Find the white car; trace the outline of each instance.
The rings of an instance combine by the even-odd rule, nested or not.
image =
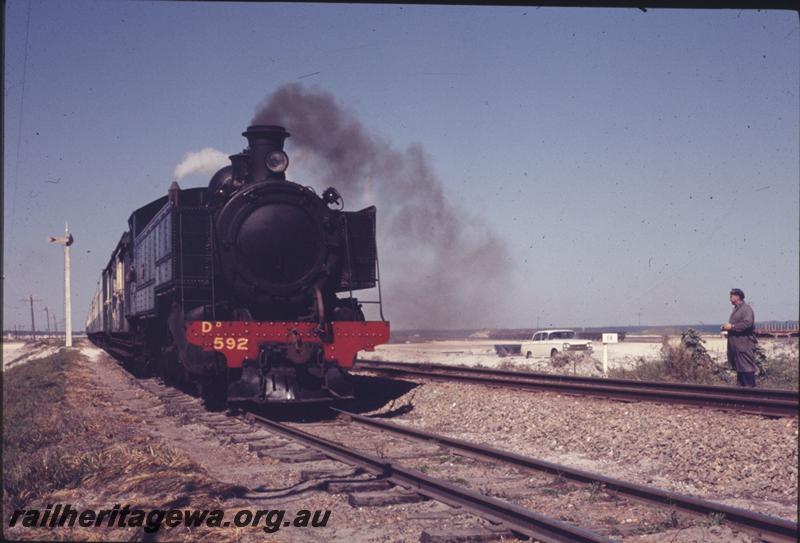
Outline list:
[[[521,352],[526,358],[539,357],[555,357],[558,353],[567,352],[580,352],[591,353],[592,349],[591,340],[577,339],[574,330],[561,329],[563,330],[545,330],[534,333],[530,342],[523,343],[521,347]]]

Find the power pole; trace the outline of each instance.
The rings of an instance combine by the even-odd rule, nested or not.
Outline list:
[[[46,308],[45,306],[44,311],[46,314],[46,328],[48,336],[50,336],[50,326],[49,311],[47,307]]]
[[[31,325],[31,329],[34,342],[36,339],[36,331],[34,314],[34,310],[33,306],[34,302],[38,302],[42,300],[37,299],[33,299],[32,295],[30,295],[28,300],[24,299],[23,298],[22,302],[30,302]]]
[[[67,224],[65,222],[65,235],[62,237],[49,237],[49,242],[58,243],[64,245],[64,250],[65,290],[65,339],[66,337],[65,347],[72,347],[71,300],[70,287],[70,255],[69,248],[74,242],[74,238],[69,232]]]

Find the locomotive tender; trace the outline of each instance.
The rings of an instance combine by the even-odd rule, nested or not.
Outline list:
[[[289,134],[280,126],[257,125],[247,128],[248,149],[230,157],[231,163],[214,174],[208,186],[183,190],[173,181],[167,195],[135,210],[101,277],[86,322],[87,335],[96,344],[127,359],[139,373],[160,375],[168,384],[191,384],[212,401],[298,402],[353,398],[353,385],[347,372],[359,350],[372,350],[389,339],[389,325],[382,313],[376,243],[375,206],[355,212],[342,211],[342,198],[334,187],[319,195],[311,188],[286,180],[285,172],[289,160],[282,147]],[[361,303],[352,292],[378,285],[380,320],[366,322]]]

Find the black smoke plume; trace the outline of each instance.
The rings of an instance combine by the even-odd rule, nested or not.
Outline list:
[[[355,115],[345,110],[329,93],[305,88],[298,84],[289,84],[278,89],[261,104],[251,124],[283,125],[292,135],[286,144],[293,148],[292,157],[300,157],[306,167],[316,176],[313,183],[317,188],[336,187],[350,205],[359,198],[378,207],[378,247],[380,256],[385,315],[399,329],[471,328],[494,325],[504,316],[512,262],[506,244],[478,218],[468,216],[449,201],[441,183],[432,171],[425,151],[418,144],[400,151],[364,128]],[[310,180],[292,179],[303,184],[312,184]]]

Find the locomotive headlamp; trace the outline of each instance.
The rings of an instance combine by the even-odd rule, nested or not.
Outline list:
[[[280,150],[274,150],[267,154],[265,160],[265,164],[269,170],[275,173],[283,173],[287,168],[289,163],[289,159],[286,153]]]

